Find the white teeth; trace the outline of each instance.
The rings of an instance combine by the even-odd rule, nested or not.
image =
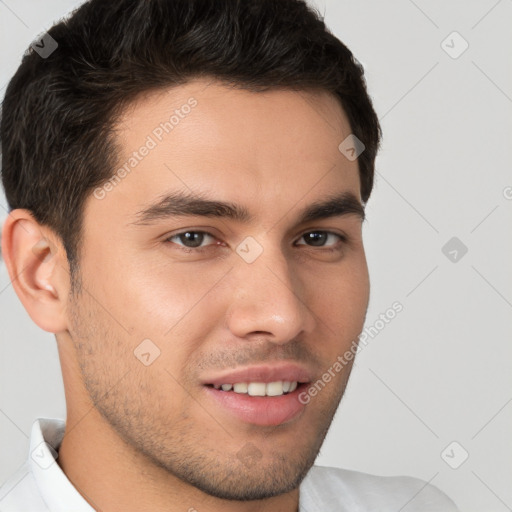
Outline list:
[[[289,382],[291,381],[276,381],[271,383],[255,382],[248,383],[244,382],[232,384],[221,384],[223,385],[216,384],[212,386],[216,389],[221,389],[224,391],[233,391],[240,394],[248,394],[251,396],[278,396],[292,392],[296,389],[298,385],[297,381]]]
[[[246,383],[235,383],[233,387],[234,392],[239,393],[247,393],[248,391],[248,384]]]
[[[267,396],[278,396],[283,394],[283,384],[282,380],[277,382],[273,382],[266,385],[266,392]]]
[[[259,383],[253,382],[248,384],[248,394],[251,396],[265,396],[266,392],[266,384],[264,383]]]

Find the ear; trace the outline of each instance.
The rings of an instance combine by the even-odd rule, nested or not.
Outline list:
[[[39,224],[28,210],[22,209],[16,209],[9,212],[2,231],[2,254],[14,289],[26,310],[34,322],[45,331],[56,333],[67,330],[66,309],[66,303],[70,285],[69,271],[66,254],[59,237],[49,228]]]

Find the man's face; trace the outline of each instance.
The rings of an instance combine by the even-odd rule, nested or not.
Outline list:
[[[303,214],[309,207],[343,195],[361,201],[357,161],[348,160],[337,147],[350,133],[350,126],[338,102],[328,94],[285,91],[258,93],[229,89],[215,82],[196,81],[165,92],[146,94],[128,108],[118,124],[119,168],[128,163],[113,184],[89,197],[85,206],[83,246],[80,263],[82,292],[69,300],[69,324],[85,386],[97,408],[120,437],[151,463],[210,494],[227,499],[258,499],[295,489],[314,462],[343,393],[352,365],[345,365],[305,406],[297,398],[331,367],[361,333],[368,302],[369,284],[361,231],[362,220],[354,208],[344,212],[322,209],[323,215],[304,221]],[[188,207],[177,200],[179,194],[237,205],[248,214],[246,219],[227,215],[229,208],[216,208],[217,216],[197,207],[193,215],[168,215],[173,206],[183,213]],[[215,389],[222,384],[237,385],[236,390]],[[175,199],[148,210],[168,195]]]

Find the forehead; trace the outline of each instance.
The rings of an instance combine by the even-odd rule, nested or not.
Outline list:
[[[196,192],[216,199],[236,202],[268,211],[281,204],[284,209],[302,199],[312,201],[328,193],[350,191],[360,199],[358,166],[356,161],[349,161],[337,148],[350,133],[350,126],[338,100],[326,92],[293,91],[284,89],[255,92],[228,87],[215,81],[197,80],[181,86],[144,94],[126,108],[116,127],[116,136],[119,149],[118,164],[105,197],[97,207],[122,211],[127,215],[137,212],[148,202],[173,191]]]

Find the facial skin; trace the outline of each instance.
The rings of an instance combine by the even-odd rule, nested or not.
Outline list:
[[[280,90],[258,93],[228,88],[218,83],[199,80],[173,89],[145,94],[129,107],[117,126],[120,167],[142,146],[157,126],[193,97],[198,103],[127,175],[100,199],[91,194],[86,203],[80,269],[81,291],[71,294],[68,266],[60,241],[46,228],[38,225],[25,210],[15,210],[4,227],[4,251],[11,276],[27,268],[13,284],[31,317],[45,330],[56,333],[66,393],[67,427],[57,463],[92,506],[102,510],[295,511],[298,505],[298,486],[314,462],[343,393],[351,369],[348,365],[292,419],[278,425],[264,426],[242,421],[211,398],[202,382],[219,373],[252,366],[297,363],[316,382],[361,333],[368,303],[369,281],[362,239],[362,218],[353,213],[298,224],[297,220],[304,208],[338,194],[351,193],[360,201],[358,165],[341,154],[337,147],[350,133],[349,123],[337,100],[329,94]],[[253,218],[250,222],[203,216],[162,217],[150,224],[140,224],[138,213],[168,193],[201,194],[211,200],[235,203],[246,208]],[[133,353],[145,339],[159,348],[160,355],[146,367]],[[264,251],[250,264],[235,249],[248,237],[252,237]],[[205,233],[200,252],[186,252],[187,238],[172,236],[186,231]],[[321,246],[303,236],[313,232],[332,232]],[[46,253],[31,248],[42,236],[51,241]]]

